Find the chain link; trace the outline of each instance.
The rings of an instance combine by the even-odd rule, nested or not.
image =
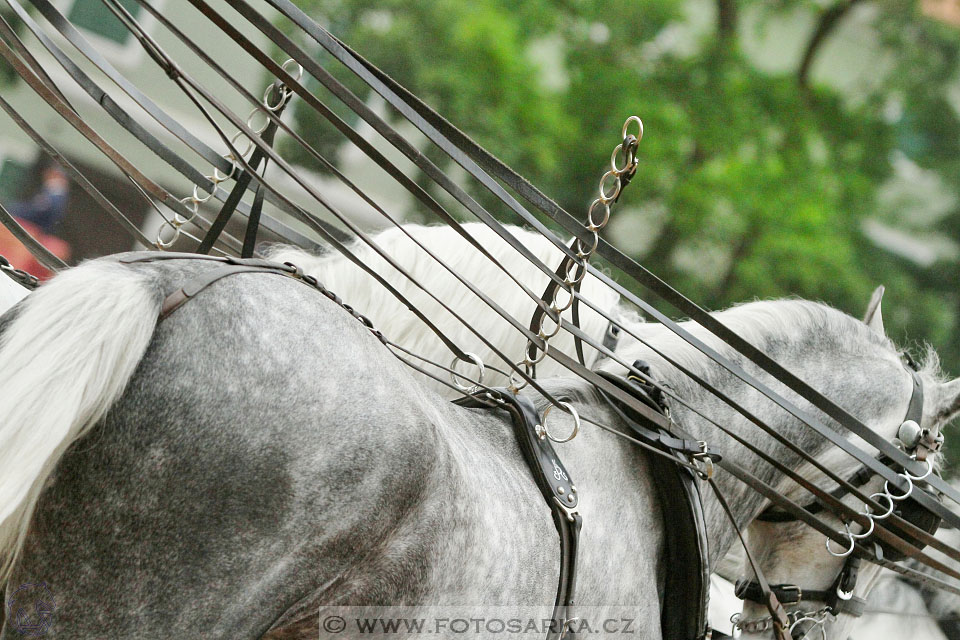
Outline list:
[[[543,360],[547,353],[549,340],[559,332],[561,314],[572,306],[575,300],[575,289],[585,276],[590,259],[599,244],[599,233],[610,220],[610,208],[618,199],[635,174],[638,166],[637,151],[643,132],[643,124],[638,116],[630,116],[624,123],[621,133],[622,141],[614,149],[611,155],[610,169],[604,173],[599,182],[598,197],[589,205],[585,227],[592,237],[587,243],[578,238],[573,246],[577,260],[566,259],[563,284],[553,290],[552,298],[549,302],[549,310],[556,315],[544,314],[544,321],[548,318],[556,324],[550,331],[546,331],[542,322],[538,334],[540,345],[528,338],[523,360],[517,363],[517,368],[522,367],[529,377],[534,370],[534,366]],[[527,386],[527,381],[512,371],[510,377],[510,390],[515,393]],[[632,124],[636,124],[636,134],[631,132]],[[624,164],[617,165],[621,157]]]
[[[914,483],[925,480],[933,471],[932,465],[929,460],[924,460],[928,468],[921,476],[914,476],[906,469],[897,475],[906,481],[908,486],[907,490],[901,494],[890,493],[890,481],[885,481],[883,490],[869,496],[870,500],[876,502],[886,499],[887,507],[883,513],[873,513],[869,505],[865,505],[862,515],[869,520],[869,525],[865,531],[856,534],[851,532],[849,523],[844,523],[844,531],[838,533],[848,538],[847,547],[840,552],[835,552],[831,546],[832,538],[827,538],[825,542],[826,548],[831,555],[841,558],[849,556],[855,549],[856,541],[866,538],[872,534],[878,521],[888,518],[893,512],[895,508],[895,503],[907,499],[912,493],[914,489]],[[911,458],[916,461],[916,453]]]
[[[232,151],[220,156],[230,164],[230,170],[225,175],[215,166],[212,175],[205,176],[211,183],[210,192],[200,195],[201,187],[195,184],[191,195],[178,200],[187,208],[188,214],[184,216],[175,211],[172,219],[165,220],[158,231],[155,244],[158,249],[165,250],[173,246],[182,234],[182,227],[190,222],[197,216],[200,204],[206,203],[214,196],[220,184],[234,177],[240,167]],[[271,121],[268,112],[276,113],[286,106],[294,92],[285,84],[278,80],[267,85],[261,103],[254,108],[247,117],[246,125],[256,136],[260,136],[267,128]],[[237,149],[240,158],[246,158],[256,146],[244,131],[239,131],[230,139],[230,146]],[[295,81],[299,81],[303,76],[304,68],[292,59],[288,59],[282,64],[283,71],[288,71],[288,66],[296,65]],[[237,143],[243,139],[243,151],[239,150]],[[262,123],[257,123],[257,118],[262,118]]]
[[[25,287],[32,290],[39,286],[39,279],[31,274],[12,265],[6,257],[0,255],[0,269],[6,273],[14,280]]]
[[[824,640],[826,640],[826,623],[835,620],[831,607],[824,607],[814,611],[796,611],[787,613],[787,618],[790,624],[787,631],[792,634],[793,629],[802,623],[807,622],[812,623],[805,635],[810,633],[815,627],[819,627]],[[775,622],[772,616],[768,616],[761,618],[742,620],[742,613],[738,612],[729,617],[733,627],[734,637],[739,637],[740,633],[745,631],[752,634],[763,633],[773,629]]]

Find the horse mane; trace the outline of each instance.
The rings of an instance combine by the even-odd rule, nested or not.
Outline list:
[[[429,290],[446,303],[513,362],[522,361],[527,339],[412,241],[411,235],[527,327],[537,304],[504,273],[450,227],[409,224],[399,228],[391,228],[373,235],[372,240]],[[279,245],[266,250],[270,259],[295,263],[362,314],[366,315],[385,336],[407,349],[445,366],[450,365],[452,354],[427,326],[361,268],[334,250],[316,256],[294,247]],[[465,351],[475,353],[486,363],[509,371],[509,367],[467,327],[359,239],[348,248],[362,262],[373,269],[398,290]],[[483,223],[466,223],[462,227],[538,298],[542,293],[549,278]],[[552,270],[559,265],[563,254],[541,234],[511,225],[506,229]],[[582,284],[582,294],[607,314],[617,313],[618,294],[589,274]],[[580,313],[582,331],[600,341],[609,321],[583,304]],[[548,357],[537,365],[537,377],[570,375],[563,367]],[[570,354],[574,353],[573,337],[561,330],[550,342]],[[506,384],[505,377],[488,371],[484,384]],[[585,346],[585,355],[588,366],[596,360],[597,351]],[[436,382],[432,385],[451,397],[458,395]],[[462,363],[457,369],[470,376],[476,373]],[[566,320],[572,320],[570,309],[563,314]],[[442,378],[448,379],[448,373],[440,371]]]

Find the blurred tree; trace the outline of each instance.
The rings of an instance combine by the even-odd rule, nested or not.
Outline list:
[[[960,375],[960,266],[947,258],[927,267],[880,249],[863,235],[864,220],[877,216],[880,192],[893,174],[896,154],[939,176],[948,191],[960,195],[960,120],[955,109],[960,31],[923,15],[917,3],[888,0],[776,0],[716,0],[696,7],[713,11],[713,27],[689,37],[689,3],[672,0],[551,1],[455,0],[301,0],[305,10],[329,24],[331,30],[575,213],[584,212],[626,116],[639,114],[648,131],[641,145],[641,168],[607,228],[610,241],[631,249],[647,267],[713,309],[749,298],[793,295],[823,300],[859,316],[876,284],[887,284],[887,329],[898,342],[924,339],[938,346],[948,370]],[[818,82],[817,68],[825,64],[830,42],[853,11],[869,7],[867,26],[878,50],[853,53],[876,56],[876,79],[853,94]],[[795,66],[785,71],[765,72],[741,45],[748,13],[754,26],[803,15],[796,26],[807,34]],[[342,139],[305,109],[295,110],[299,131],[331,156]],[[960,206],[939,221],[883,220],[911,232],[941,231],[960,238]]]

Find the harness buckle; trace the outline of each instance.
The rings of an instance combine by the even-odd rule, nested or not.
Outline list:
[[[798,585],[794,585],[784,584],[777,587],[777,596],[782,605],[793,605],[798,604],[801,602],[803,594],[801,587]],[[796,595],[794,596],[787,595],[792,592]]]
[[[938,452],[941,448],[944,441],[944,436],[941,430],[936,430],[936,435],[929,429],[923,429],[916,445],[916,450],[915,454],[918,461],[925,461],[929,454]]]
[[[578,510],[576,506],[572,507],[565,504],[555,496],[554,496],[553,500],[558,507],[562,510],[566,517],[568,521],[575,522],[576,517],[580,515]]]

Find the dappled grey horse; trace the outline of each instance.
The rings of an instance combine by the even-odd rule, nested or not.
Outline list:
[[[47,634],[58,638],[137,637],[316,638],[325,612],[337,605],[525,605],[550,616],[559,567],[555,527],[517,447],[509,419],[503,412],[461,408],[445,401],[415,378],[368,329],[332,301],[295,280],[271,274],[243,274],[219,281],[158,324],[162,299],[188,279],[215,266],[197,260],[125,265],[110,257],[64,272],[0,320],[0,551],[8,601],[41,596],[55,602]],[[629,606],[639,637],[659,638],[665,530],[645,455],[621,439],[587,428],[559,452],[580,489],[583,526],[577,606]],[[911,378],[891,342],[861,322],[818,303],[790,301],[748,304],[720,314],[722,320],[887,438],[894,438],[911,395]],[[633,330],[693,369],[843,475],[858,467],[660,326],[638,324]],[[799,525],[780,524],[778,534],[759,539],[758,554],[771,582],[793,582],[821,590],[833,583],[843,561],[826,554],[822,536]],[[637,342],[621,342],[623,359],[644,358],[658,377],[694,404],[796,468],[800,460]],[[692,413],[676,405],[673,416],[685,429],[794,498],[799,491]],[[923,373],[926,390],[925,426],[943,423],[960,411],[960,380],[943,383],[930,363]],[[571,402],[586,417],[620,428],[619,420],[584,382],[542,381],[546,390]],[[748,525],[769,503],[728,477],[719,475],[739,525]],[[713,557],[725,555],[736,534],[708,491],[704,504]],[[687,328],[770,384],[777,384],[693,325]],[[850,623],[843,616],[826,627],[827,638],[845,638]],[[7,620],[0,639],[20,637],[14,621]],[[857,590],[868,590],[876,571],[865,569]],[[564,418],[553,411],[551,429],[565,430]]]

